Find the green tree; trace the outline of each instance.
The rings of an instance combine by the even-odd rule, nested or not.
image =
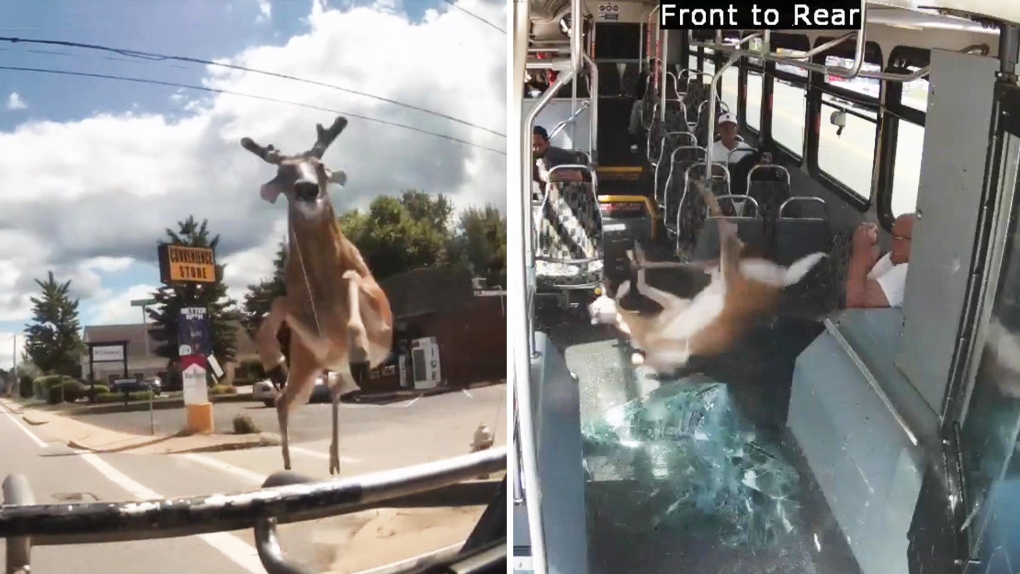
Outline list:
[[[153,338],[159,343],[154,351],[172,363],[179,359],[178,324],[180,309],[188,307],[205,307],[208,313],[213,354],[222,363],[233,361],[236,353],[235,328],[233,322],[239,318],[235,310],[236,302],[228,296],[226,284],[222,284],[224,265],[218,264],[216,268],[216,283],[210,284],[164,285],[152,294],[157,303],[146,311],[151,319],[158,327],[152,332]],[[192,215],[186,220],[178,223],[178,230],[165,229],[169,244],[193,247],[208,247],[216,250],[220,236],[211,237],[207,227],[207,219],[198,224]]]
[[[288,246],[286,240],[282,240],[279,245],[273,263],[273,274],[267,279],[263,279],[257,284],[248,285],[248,291],[245,295],[242,305],[242,322],[251,336],[255,335],[264,317],[268,313],[273,300],[286,294],[286,288],[284,275]],[[284,356],[289,362],[289,346],[290,332],[288,326],[284,323],[277,335]]]
[[[475,276],[483,276],[490,285],[506,286],[506,219],[495,206],[487,205],[483,208],[469,208],[461,213],[457,233],[451,241],[450,250],[452,258],[467,265]]]
[[[25,354],[36,367],[45,374],[76,376],[80,375],[80,360],[85,348],[81,338],[81,330],[78,313],[79,300],[70,298],[69,292],[71,280],[61,283],[57,282],[51,270],[45,282],[36,279],[36,284],[41,288],[41,296],[29,299],[33,305],[32,321],[26,327]]]

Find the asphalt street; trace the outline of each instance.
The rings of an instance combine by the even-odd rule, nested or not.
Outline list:
[[[78,453],[47,434],[46,425],[32,426],[0,407],[0,477],[19,472],[28,478],[38,503],[66,502],[121,501],[234,492],[257,489],[268,475],[283,469],[278,446],[210,454],[152,455]],[[483,420],[496,431],[496,445],[506,445],[505,387],[499,386],[423,399],[409,406],[345,406],[341,413],[341,476],[348,476],[417,464],[467,453],[474,429]],[[165,540],[66,547],[39,547],[33,551],[33,572],[37,574],[179,574],[264,574],[249,531]],[[314,567],[327,569],[342,549],[352,516],[282,526],[279,533],[286,553]],[[318,478],[328,479],[328,439],[295,439],[292,449],[293,471]],[[376,567],[405,557],[377,551],[367,560]],[[306,417],[329,421],[328,410],[310,404],[303,410]],[[5,551],[0,544],[0,564]]]
[[[381,432],[394,425],[419,424],[426,428],[440,428],[447,419],[467,417],[474,426],[484,421],[491,426],[497,410],[505,410],[504,385],[497,385],[381,405],[341,403],[340,408],[340,424],[342,436],[363,435]],[[329,440],[331,431],[331,404],[305,404],[291,413],[289,429],[292,440],[299,441]],[[249,414],[261,431],[278,432],[276,408],[264,406],[260,401],[215,403],[214,418],[217,433],[232,433],[232,420],[238,414]],[[144,434],[150,434],[150,413],[145,411],[104,414],[76,413],[75,418],[83,422],[117,431]],[[183,428],[185,421],[184,409],[153,410],[152,414],[157,433],[174,433]]]

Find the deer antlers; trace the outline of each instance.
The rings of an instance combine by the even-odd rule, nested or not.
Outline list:
[[[331,126],[327,129],[320,124],[316,124],[316,130],[317,136],[316,141],[310,150],[298,155],[307,157],[313,156],[317,159],[321,159],[327,149],[345,128],[348,122],[343,116],[338,116]],[[262,146],[253,141],[250,137],[243,137],[240,142],[242,147],[269,164],[278,165],[285,159],[284,155],[272,145]]]

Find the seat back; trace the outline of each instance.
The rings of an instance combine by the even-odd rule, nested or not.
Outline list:
[[[787,202],[791,197],[790,174],[784,167],[772,164],[761,164],[751,168],[747,174],[746,183],[746,194],[755,198],[762,210],[762,218],[774,221],[780,217],[780,210],[783,205],[791,205]]]
[[[755,217],[709,217],[704,220],[703,226],[700,230],[693,251],[692,259],[698,261],[719,259],[721,252],[721,243],[718,223],[722,221],[733,223],[737,228],[737,234],[742,242],[758,251],[768,250],[766,237],[762,219]]]
[[[677,213],[686,185],[685,176],[687,169],[699,163],[704,163],[708,151],[698,146],[679,146],[672,153],[669,165],[669,174],[666,181],[662,198],[663,224],[670,234],[676,234],[676,225]]]
[[[655,200],[662,207],[666,184],[672,165],[673,152],[680,147],[696,147],[697,143],[692,133],[684,131],[677,131],[664,134],[660,148],[659,160],[654,169],[654,180]]]
[[[675,226],[677,239],[676,246],[677,254],[681,256],[688,256],[692,254],[704,220],[707,214],[707,207],[699,189],[700,185],[707,185],[709,190],[716,196],[727,196],[731,193],[729,186],[730,182],[729,173],[725,165],[717,163],[711,163],[711,177],[706,179],[706,166],[705,162],[699,162],[687,168],[684,174],[684,190],[677,207],[676,222]]]

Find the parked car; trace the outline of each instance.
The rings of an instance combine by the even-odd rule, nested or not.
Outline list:
[[[253,386],[252,394],[254,400],[263,402],[266,407],[274,407],[278,391],[269,379],[257,382]],[[327,403],[331,401],[331,394],[324,374],[316,378],[315,385],[308,402],[311,403]]]

